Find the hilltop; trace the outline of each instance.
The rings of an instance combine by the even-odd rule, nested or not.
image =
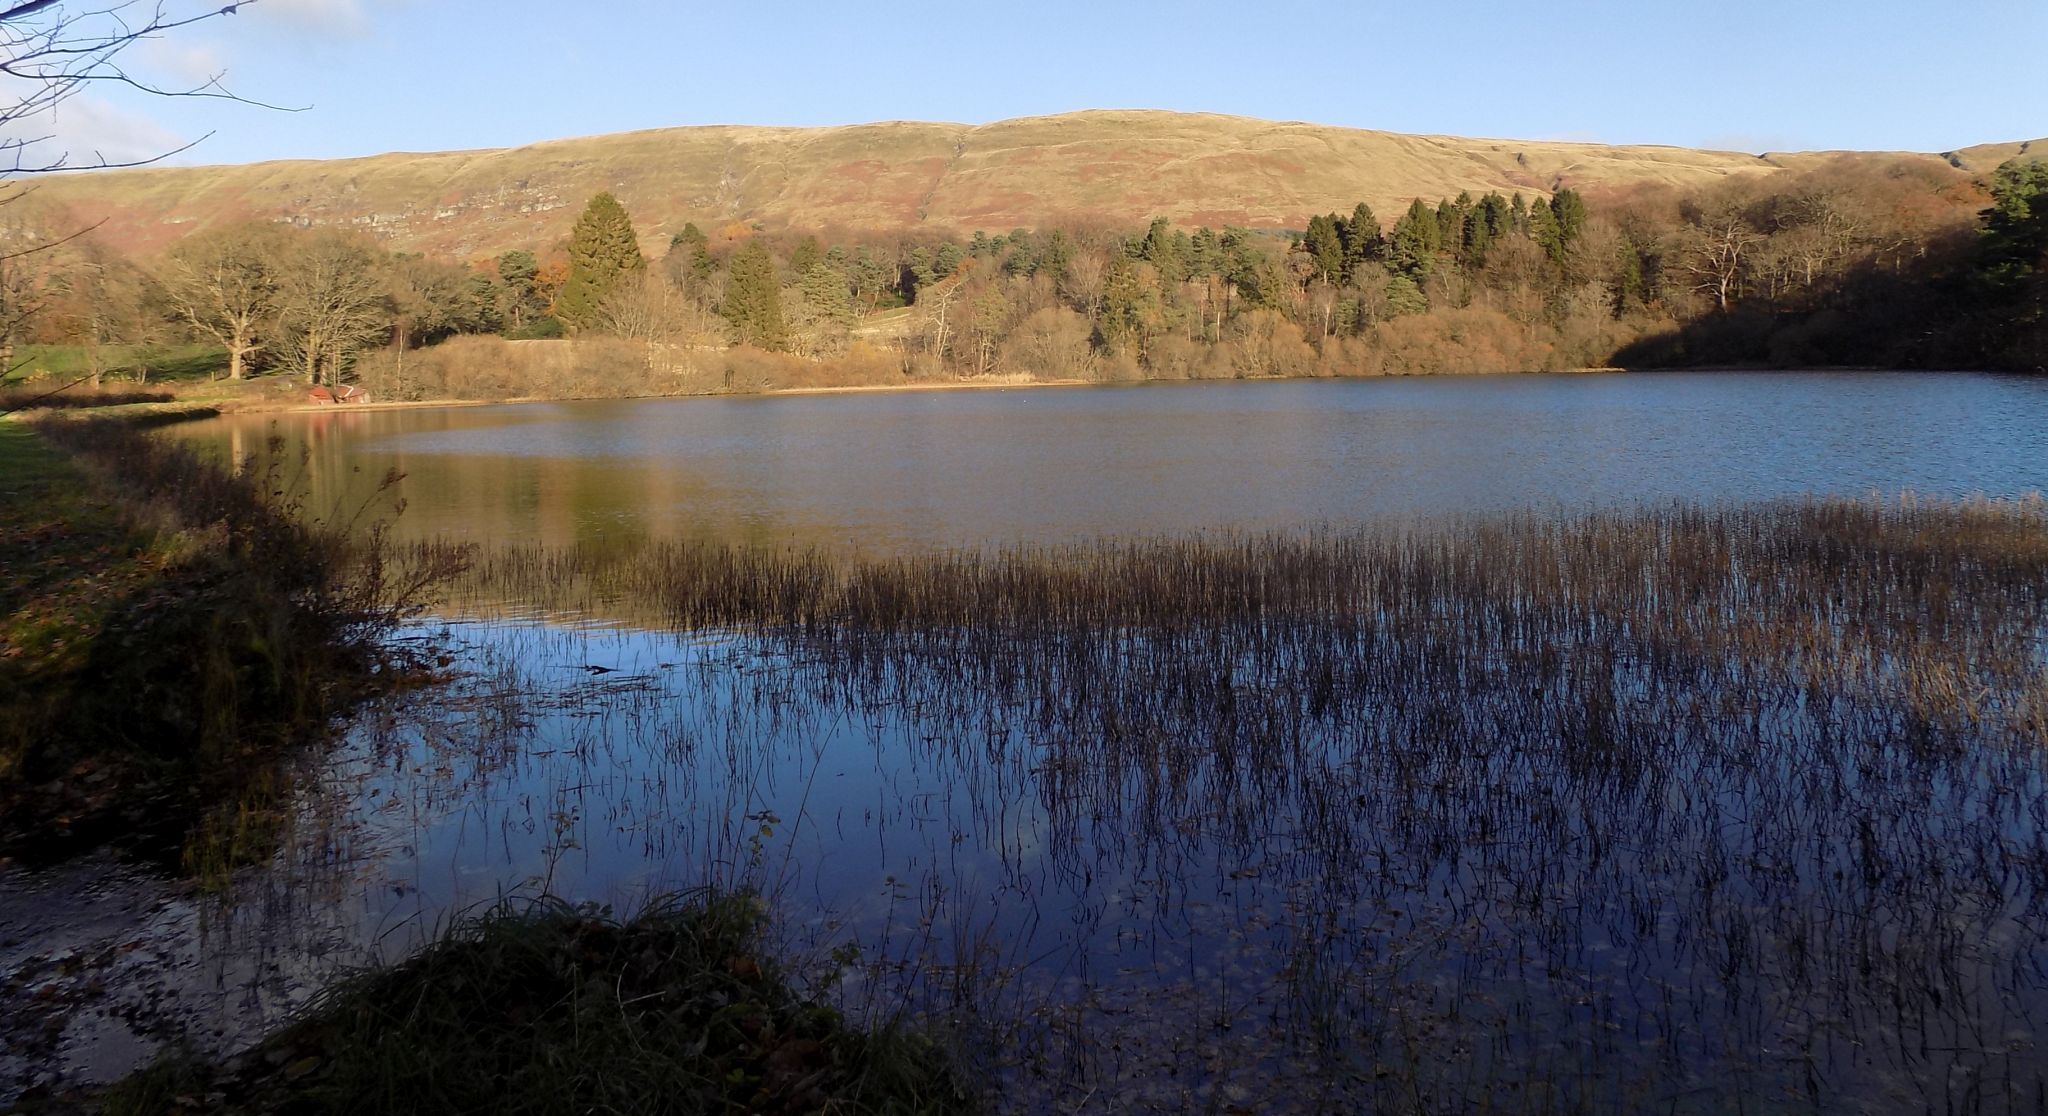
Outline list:
[[[48,180],[45,195],[88,220],[106,219],[105,235],[130,250],[150,251],[211,225],[246,217],[368,229],[396,248],[468,256],[551,242],[564,234],[589,195],[611,189],[632,211],[649,248],[664,248],[669,234],[691,220],[708,229],[735,222],[887,233],[923,227],[950,233],[1101,219],[1127,225],[1162,215],[1181,225],[1300,228],[1314,212],[1345,211],[1362,198],[1390,218],[1415,197],[1431,199],[1492,190],[1541,194],[1567,185],[1581,190],[1649,182],[1692,188],[1731,176],[1772,174],[1813,164],[1823,153],[1751,154],[1670,147],[1424,136],[1206,114],[1112,110],[1007,120],[984,125],[890,122],[826,128],[685,127],[543,142],[517,148],[85,173]],[[1943,159],[1965,170],[1984,171],[2030,145],[2005,144],[1902,158]]]

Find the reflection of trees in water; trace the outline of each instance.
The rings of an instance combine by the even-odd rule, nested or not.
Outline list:
[[[707,517],[706,508],[731,480],[669,462],[650,468],[646,461],[611,457],[569,440],[553,453],[534,452],[535,439],[564,438],[565,431],[526,415],[508,419],[504,408],[441,408],[315,411],[281,420],[274,415],[231,415],[181,426],[176,433],[237,468],[252,461],[261,469],[274,458],[285,463],[287,479],[309,514],[333,517],[345,510],[351,513],[378,494],[376,481],[390,468],[405,475],[397,493],[405,502],[378,501],[361,523],[385,522],[395,538],[431,541],[454,534],[468,540],[540,540],[550,546],[631,549],[653,538],[701,537],[718,541],[762,545],[793,540],[830,544],[842,531],[836,522],[806,522],[786,509],[772,515],[752,508],[743,516]],[[447,452],[437,448],[436,436],[455,437],[465,434],[482,435],[487,445],[479,452]]]
[[[775,894],[794,946],[859,942],[866,965],[844,994],[876,1011],[905,1006],[960,1025],[1015,1099],[1068,1090],[1139,1102],[1312,1106],[1337,1098],[1389,1107],[1725,1107],[1743,1096],[2008,1109],[2045,1087],[2033,1040],[2048,949],[2048,786],[2040,756],[2048,721],[2042,601],[2048,534],[2040,504],[1878,509],[1851,505],[1605,516],[1563,524],[1523,521],[1416,536],[1217,540],[869,563],[673,546],[586,567],[568,591],[621,593],[687,629],[715,623],[746,633],[700,644],[633,633],[503,626],[475,631],[505,669],[441,702],[441,727],[396,732],[365,795],[402,797],[373,831],[412,850],[384,863],[426,913],[533,876],[577,898],[720,879]],[[563,554],[485,570],[484,592],[539,600],[580,560]]]

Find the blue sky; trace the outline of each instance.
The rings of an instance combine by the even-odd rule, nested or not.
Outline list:
[[[897,118],[973,122],[1094,107],[1164,107],[1412,132],[1762,149],[1879,148],[1939,150],[1981,142],[2048,136],[2048,1],[2040,0],[1785,0],[1353,4],[1291,0],[1261,3],[841,3],[476,2],[472,0],[258,0],[253,6],[135,50],[123,60],[146,76],[171,84],[225,70],[235,91],[304,112],[93,94],[65,105],[53,129],[76,154],[95,147],[120,157],[215,133],[179,162],[226,162],[491,146],[629,129],[711,123],[822,125]]]

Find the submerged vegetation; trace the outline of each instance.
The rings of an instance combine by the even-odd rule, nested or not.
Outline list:
[[[898,967],[923,1007],[980,1028],[1005,1097],[1119,1097],[1148,1072],[1126,1032],[1141,1017],[1172,1034],[1162,1058],[1190,1104],[1230,1104],[1248,1082],[1287,1081],[1260,1106],[1368,1104],[1379,1110],[1722,1110],[1756,1104],[2004,1111],[2032,1105],[2048,1084],[2035,1036],[2048,975],[2048,504],[2031,501],[1827,502],[1521,518],[1397,532],[1184,539],[870,559],[696,545],[506,553],[473,571],[475,602],[506,598],[741,642],[627,715],[698,795],[764,771],[801,785],[840,724],[871,741],[883,779],[879,842],[921,846],[918,923],[943,928]],[[831,887],[802,862],[844,847],[846,825],[785,796],[768,798],[786,821],[840,832],[793,848],[787,894]],[[636,775],[599,814],[663,816]],[[759,790],[733,794],[733,813],[760,809]],[[982,860],[950,868],[969,837]]]
[[[750,895],[696,894],[657,903],[623,921],[597,909],[546,903],[510,904],[457,924],[434,945],[395,967],[345,980],[325,991],[297,1023],[223,1064],[173,1056],[123,1082],[103,1102],[108,1116],[154,1116],[197,1109],[226,1113],[627,1113],[953,1113],[970,1107],[939,1051],[921,1037],[889,1029],[857,1031],[829,1004],[801,995],[762,944],[762,906]]]

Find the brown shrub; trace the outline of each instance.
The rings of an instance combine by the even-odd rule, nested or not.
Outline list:
[[[719,389],[713,360],[718,353],[607,337],[514,341],[492,336],[463,336],[404,355],[385,349],[359,360],[356,378],[382,400],[551,398],[614,398],[708,393]]]
[[[1368,355],[1362,359],[1384,374],[1476,373],[1557,370],[1570,364],[1560,359],[1549,330],[1520,323],[1500,312],[1475,307],[1399,317],[1378,326],[1366,338]]]

